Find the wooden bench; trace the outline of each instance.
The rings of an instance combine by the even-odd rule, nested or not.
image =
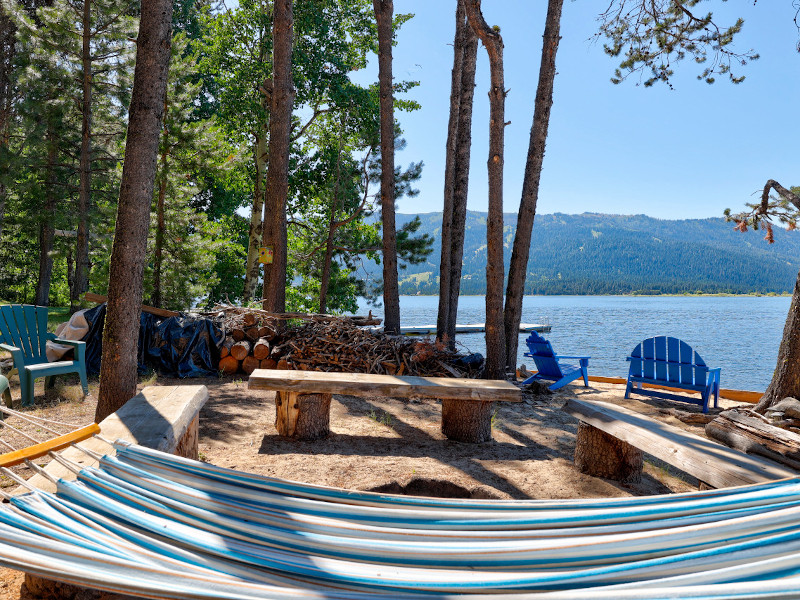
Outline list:
[[[327,436],[329,432],[331,394],[338,394],[365,397],[380,397],[413,398],[428,397],[442,400],[442,431],[449,439],[468,442],[484,442],[491,439],[491,420],[493,401],[522,401],[520,389],[506,381],[382,375],[370,374],[256,369],[249,377],[249,388],[276,391],[276,427],[280,435],[306,440],[313,440]]]
[[[695,477],[709,487],[722,488],[759,483],[795,476],[799,473],[767,460],[744,453],[619,406],[600,402],[569,399],[563,409],[580,420],[576,442],[575,465],[580,471],[595,476],[629,482],[640,480],[643,463],[643,451]]]
[[[646,339],[635,347],[631,355],[627,359],[630,363],[625,398],[629,398],[635,385],[639,394],[699,404],[703,407],[703,412],[707,414],[710,396],[714,395],[714,407],[718,403],[720,380],[720,368],[709,369],[700,355],[684,342],[672,337],[660,336]],[[698,392],[702,395],[700,399],[670,393],[661,389],[646,389],[641,386],[645,383]]]
[[[207,387],[200,385],[176,386],[150,386],[145,388],[114,413],[110,415],[100,423],[101,435],[108,440],[114,441],[120,438],[140,445],[194,459],[198,458],[198,442],[199,412],[209,397]],[[95,466],[96,462],[90,456],[73,447],[65,450],[61,453],[64,457],[82,466]],[[74,473],[56,461],[51,461],[44,469],[54,478],[75,479]],[[102,455],[112,452],[111,448],[100,439],[90,438],[81,442],[81,446]],[[37,474],[28,481],[31,485],[41,490],[55,492],[55,485],[45,477]],[[21,487],[14,491],[20,493],[28,492],[27,488]]]

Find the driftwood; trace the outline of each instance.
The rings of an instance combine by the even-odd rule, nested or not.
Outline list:
[[[721,413],[712,421],[706,425],[705,431],[708,436],[738,450],[766,457],[796,469],[800,469],[800,435],[796,433],[771,424],[766,418],[750,410],[740,409],[732,409]]]
[[[715,419],[717,416],[710,414],[706,414],[698,412],[692,412],[672,408],[668,409],[662,409],[659,411],[661,414],[670,415],[687,424],[700,424],[705,425]]]

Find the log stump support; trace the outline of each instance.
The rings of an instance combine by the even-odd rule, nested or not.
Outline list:
[[[308,394],[302,394],[295,392],[277,391],[276,396],[276,416],[275,427],[280,435],[306,441],[316,440],[326,437],[330,431],[330,406],[332,395],[328,393]]]
[[[616,480],[625,483],[640,482],[643,465],[643,452],[635,447],[584,422],[580,422],[577,435],[574,460],[575,467],[583,473],[598,477]]]
[[[442,403],[442,414],[441,429],[443,434],[450,440],[471,443],[483,443],[492,440],[491,423],[494,410],[494,402],[484,401],[467,401],[444,399]]]

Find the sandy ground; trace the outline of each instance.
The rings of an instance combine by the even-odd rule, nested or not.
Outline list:
[[[331,406],[331,434],[325,441],[301,442],[280,438],[274,426],[274,393],[248,390],[246,378],[226,378],[183,381],[153,377],[141,385],[207,384],[210,398],[200,416],[200,459],[218,465],[283,478],[353,489],[457,497],[508,498],[568,498],[663,494],[697,489],[697,481],[654,459],[646,460],[642,483],[626,485],[581,474],[572,465],[577,421],[560,409],[567,398],[574,397],[616,403],[703,436],[702,426],[687,425],[664,412],[671,407],[700,412],[700,406],[650,398],[623,400],[624,387],[608,384],[570,385],[553,394],[526,394],[523,403],[498,403],[493,421],[493,442],[479,445],[450,442],[440,432],[441,403],[431,400],[404,400],[335,396]],[[31,412],[80,426],[92,421],[97,391],[96,381],[89,397],[81,400],[74,384],[47,392],[37,387],[37,407]],[[0,567],[0,600],[31,598],[24,590],[23,574]],[[0,475],[0,488],[15,487],[15,483]],[[12,381],[13,397],[18,401],[18,386]],[[721,408],[736,405],[721,399]],[[20,474],[27,477],[31,473],[21,470]]]

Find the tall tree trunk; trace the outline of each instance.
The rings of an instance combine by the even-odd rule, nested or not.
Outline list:
[[[258,259],[263,233],[264,179],[267,163],[267,148],[266,131],[256,133],[254,148],[254,156],[256,171],[248,240],[248,250],[243,294],[245,301],[257,300],[260,269]]]
[[[82,99],[81,103],[82,123],[82,131],[80,161],[79,197],[76,254],[76,267],[75,284],[72,290],[71,304],[78,304],[81,294],[88,290],[89,264],[89,236],[88,225],[91,197],[91,145],[92,101],[92,63],[90,42],[92,37],[91,22],[91,12],[92,0],[84,0],[82,20]]]
[[[137,348],[140,314],[143,292],[143,273],[158,154],[159,141],[170,58],[172,0],[142,0],[135,70],[117,215],[116,228],[110,265],[107,313],[104,328],[99,398],[94,421],[99,422],[120,407],[136,393],[137,373]]]
[[[506,294],[504,319],[506,346],[506,370],[510,372],[515,370],[525,284],[532,232],[536,209],[546,141],[553,98],[554,79],[556,72],[556,55],[560,40],[560,22],[562,11],[563,0],[549,0],[543,39],[543,43],[533,122],[531,130],[516,231],[511,258]]]
[[[160,172],[156,211],[157,215],[157,222],[155,236],[153,282],[153,292],[151,302],[154,307],[162,307],[162,278],[163,256],[166,223],[165,210],[165,202],[168,173],[168,132],[165,126],[162,132],[163,137],[161,141],[162,147]],[[166,102],[165,104],[165,115],[166,113]]]
[[[263,309],[274,312],[285,312],[285,295],[287,260],[286,206],[288,191],[288,179],[291,119],[295,90],[292,77],[293,0],[276,0],[274,4],[273,37],[273,86],[270,115],[269,160],[265,201],[264,245],[273,247],[273,264],[264,266]]]
[[[800,274],[798,274],[779,349],[777,363],[770,384],[754,410],[762,413],[772,405],[787,397],[800,398]]]
[[[58,159],[58,147],[51,124],[48,133],[48,150],[45,198],[44,212],[41,216],[39,231],[39,270],[36,293],[35,304],[39,306],[49,306],[49,294],[51,285],[53,261],[52,254],[55,231],[56,188],[57,180],[56,164]]]
[[[7,169],[9,133],[10,120],[12,107],[12,80],[13,64],[16,48],[16,29],[10,17],[4,11],[0,3],[0,237],[2,237],[7,191],[5,180]]]
[[[441,247],[438,314],[437,319],[437,339],[441,341],[446,340],[449,347],[454,348],[455,340],[448,338],[448,328],[450,296],[449,297],[450,284],[453,205],[454,170],[456,144],[458,133],[458,120],[461,97],[461,79],[464,57],[465,33],[468,27],[463,6],[463,0],[456,0],[453,68],[451,74],[451,84],[450,107],[446,145],[446,160],[445,165],[442,224],[440,237]]]
[[[337,158],[333,196],[330,213],[323,265],[320,283],[319,304],[319,312],[326,315],[327,309],[327,298],[332,266],[334,251],[334,237],[338,228],[340,225],[337,221],[337,214],[339,209],[343,136],[344,136],[346,115],[343,114],[340,124],[341,130],[337,152]]]
[[[372,0],[378,29],[378,48],[379,84],[381,167],[381,210],[382,218],[384,330],[389,333],[398,334],[400,329],[400,318],[395,206],[393,85],[392,74],[393,2],[394,0]]]
[[[449,289],[449,313],[446,334],[454,348],[463,261],[471,151],[471,132],[478,42],[478,38],[472,27],[468,26],[465,32],[466,37],[461,78],[460,101],[454,167],[453,209],[451,229],[451,237]]]
[[[501,36],[485,22],[480,10],[481,0],[466,0],[466,11],[471,26],[483,43],[489,56],[491,85],[489,93],[490,113],[488,172],[489,192],[487,227],[486,334],[486,358],[485,377],[495,379],[505,378],[505,336],[503,324],[503,292],[504,276],[503,243],[503,165],[505,116],[504,111],[505,96],[503,62],[503,44]]]

